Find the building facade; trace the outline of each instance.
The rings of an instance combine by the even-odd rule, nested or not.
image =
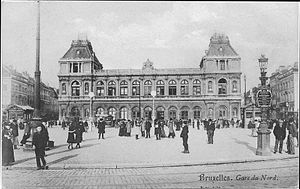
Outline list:
[[[299,111],[299,99],[298,89],[299,85],[298,80],[298,62],[296,62],[292,65],[290,65],[286,67],[285,66],[281,66],[273,73],[271,75],[269,84],[273,94],[273,105],[276,109],[278,116],[285,117],[288,113],[292,114],[296,113],[296,115]]]
[[[25,110],[28,109],[32,109],[34,106],[34,96],[35,80],[26,72],[21,73],[16,70],[12,67],[3,65],[2,78],[2,107],[4,119],[15,117],[15,118],[22,117],[22,113],[17,113],[8,110],[10,106],[16,105]],[[41,82],[40,86],[41,92],[41,109],[42,117],[50,119],[51,116],[47,114],[56,115],[56,119],[58,119],[58,97],[56,89],[53,88]],[[27,119],[28,119],[33,115],[28,115]],[[51,119],[55,119],[54,115]]]
[[[156,118],[171,119],[169,118],[184,119],[206,118],[219,119],[240,119],[241,93],[241,59],[231,46],[227,36],[218,34],[214,34],[210,40],[209,48],[205,53],[201,61],[200,66],[195,65],[195,68],[184,68],[156,69],[153,63],[148,59],[143,64],[141,69],[103,69],[102,65],[97,58],[91,44],[88,40],[76,40],[72,41],[71,47],[59,61],[60,70],[58,75],[59,81],[59,115],[60,119],[64,119],[68,117],[77,116],[87,119],[90,115],[90,109],[92,106],[92,116],[107,114],[111,115],[116,119],[135,119],[141,117],[152,117],[154,100],[154,114]],[[151,95],[151,91],[156,91],[155,99]],[[90,92],[94,93],[95,97],[90,98]]]

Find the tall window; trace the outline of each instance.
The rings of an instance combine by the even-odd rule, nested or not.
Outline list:
[[[132,87],[132,94],[133,96],[137,96],[140,95],[140,82],[136,80],[134,82],[133,80]]]
[[[226,94],[227,92],[227,81],[226,80],[222,78],[222,80],[221,78],[218,82],[218,94]]]
[[[193,81],[193,95],[200,95],[201,93],[201,84],[200,80],[197,79]]]
[[[128,83],[124,80],[120,83],[120,95],[123,96],[127,96],[128,94],[128,85],[127,87]]]
[[[200,107],[195,107],[194,110],[194,119],[200,119],[200,115],[201,111]]]
[[[114,81],[110,81],[108,84],[108,96],[116,96],[116,83]]]
[[[85,117],[89,117],[89,108],[86,108],[84,112],[85,112],[84,115]]]
[[[237,117],[238,113],[238,109],[236,107],[232,109],[232,117],[235,118]]]
[[[113,116],[114,121],[116,118],[116,109],[112,107],[108,109],[108,114],[112,116]]]
[[[170,80],[169,83],[169,94],[170,96],[174,96],[177,95],[177,91],[176,88],[177,90],[176,84],[177,84],[175,80]]]
[[[157,95],[161,96],[164,95],[164,82],[162,80],[158,80],[160,81],[157,81],[157,88],[156,86]]]
[[[72,73],[80,73],[81,71],[81,69],[82,63],[70,63],[70,68],[69,72]]]
[[[233,81],[232,84],[232,91],[233,93],[237,92],[237,81]]]
[[[134,107],[132,110],[132,119],[134,120],[140,118],[140,112],[139,107]]]
[[[181,88],[180,92],[181,90],[181,95],[188,95],[189,91],[188,93],[188,84],[189,84],[187,80],[182,80],[181,83]]]
[[[73,81],[71,85],[72,91],[72,96],[80,96],[80,85],[78,81],[74,81],[74,83]]]
[[[105,95],[104,92],[104,83],[102,81],[98,81],[96,85],[97,85],[96,88],[96,95],[99,96],[104,96]]]
[[[66,93],[66,83],[62,83],[62,94],[65,95]]]
[[[219,109],[219,118],[222,119],[226,119],[226,111],[225,107],[221,106]]]
[[[209,108],[208,113],[208,118],[213,118],[213,109],[211,108]]]
[[[150,80],[146,80],[144,83],[144,95],[147,96],[151,96],[152,86],[152,82]]]
[[[127,112],[128,112],[126,107],[124,107],[120,109],[120,118],[122,119],[126,119],[127,120],[128,119]]]
[[[146,107],[144,110],[145,118],[152,119],[152,108],[150,107]]]
[[[85,83],[84,89],[84,93],[87,94],[89,94],[89,83]]]
[[[213,85],[212,81],[209,81],[208,84],[208,92],[211,93],[213,92]]]
[[[225,70],[225,60],[220,60],[220,68],[221,70]]]

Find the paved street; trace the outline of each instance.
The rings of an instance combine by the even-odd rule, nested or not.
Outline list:
[[[267,187],[278,188],[298,188],[298,155],[276,154],[267,157],[255,156],[256,138],[250,137],[250,130],[232,128],[216,130],[214,144],[209,146],[206,142],[206,132],[190,128],[189,138],[190,154],[182,154],[182,141],[177,131],[175,139],[164,138],[158,142],[153,135],[150,140],[144,138],[137,140],[133,137],[117,137],[118,129],[107,127],[105,139],[98,140],[96,130],[84,134],[84,141],[80,149],[68,150],[66,142],[67,130],[56,127],[49,129],[50,139],[55,141],[55,148],[46,152],[46,159],[50,166],[50,170],[36,171],[34,151],[15,150],[16,164],[11,167],[2,167],[3,175],[2,180],[3,188],[100,188],[263,188]],[[212,181],[212,176],[219,177],[222,181]],[[271,134],[271,148],[274,144],[274,138]],[[247,178],[252,179],[256,178],[259,180],[241,180]]]
[[[193,164],[201,164],[232,161],[246,161],[285,158],[294,157],[285,153],[281,154],[273,154],[267,157],[263,157],[255,155],[257,139],[250,136],[251,131],[247,129],[242,129],[232,128],[216,130],[213,145],[209,145],[206,141],[207,137],[205,131],[190,128],[189,141],[190,154],[186,154],[180,153],[183,149],[182,140],[179,136],[181,132],[177,131],[175,139],[169,138],[164,138],[161,140],[156,140],[151,130],[151,139],[142,138],[137,141],[134,136],[128,137],[118,137],[118,129],[112,128],[106,128],[105,140],[98,140],[98,134],[95,128],[92,132],[84,133],[84,140],[79,149],[68,150],[66,142],[67,134],[67,130],[63,130],[59,127],[49,128],[50,139],[55,141],[55,148],[46,152],[47,155],[46,159],[52,168],[108,168],[161,166]],[[21,149],[15,151],[16,164],[11,168],[28,168],[34,169],[36,165],[33,151],[24,151]],[[271,133],[271,149],[274,145],[274,137]],[[284,150],[286,150],[286,144],[284,144]],[[298,148],[296,148],[296,154],[298,154]]]
[[[225,164],[217,165],[194,166],[143,168],[131,168],[115,169],[111,168],[85,169],[54,169],[40,171],[26,170],[3,170],[3,189],[36,188],[68,188],[72,189],[109,188],[252,188],[299,188],[298,159],[295,158],[287,160],[281,160],[261,162]],[[219,176],[218,181],[212,181],[214,177]]]

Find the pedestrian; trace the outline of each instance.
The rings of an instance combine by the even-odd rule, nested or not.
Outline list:
[[[76,128],[76,124],[74,119],[70,125],[69,124],[68,136],[67,141],[68,145],[68,149],[73,149],[73,143],[76,143],[75,136]]]
[[[20,143],[22,144],[19,146],[24,146],[22,145],[26,144],[28,138],[30,138],[31,134],[31,129],[30,125],[26,122],[24,122],[24,134],[22,139]]]
[[[284,140],[286,136],[286,127],[284,123],[283,125],[283,120],[281,119],[280,118],[278,122],[275,122],[275,126],[273,132],[274,136],[275,134],[275,139],[274,154],[276,154],[278,147],[278,142],[279,144],[279,153],[282,153],[283,143]]]
[[[155,128],[154,133],[156,137],[156,140],[161,140],[161,128],[159,123],[158,120],[155,120],[154,122],[154,126]]]
[[[140,124],[141,128],[141,136],[144,137],[145,137],[145,128],[146,120],[144,120],[143,117]]]
[[[175,137],[174,126],[174,122],[172,118],[171,118],[168,125],[169,129],[169,133],[168,138],[172,137],[173,139]]]
[[[87,120],[85,120],[83,126],[84,124],[84,128],[85,130],[83,131],[87,132],[89,127],[88,128],[88,124]]]
[[[130,120],[128,120],[126,126],[126,136],[130,137],[131,135],[131,130],[132,124]]]
[[[12,131],[12,130],[9,123],[3,123],[2,130],[2,166],[7,166],[15,162],[14,153],[12,138],[13,138]]]
[[[188,135],[189,131],[188,127],[188,123],[185,119],[183,122],[183,126],[182,131],[180,135],[180,136],[183,140],[184,151],[181,152],[183,153],[189,153],[188,142]]]
[[[160,119],[158,125],[159,123],[160,131],[161,138],[165,138],[166,136],[164,128],[165,124],[165,121],[162,119]]]
[[[151,120],[147,119],[145,125],[146,134],[146,138],[150,138],[150,131],[152,126],[150,121]]]
[[[84,126],[82,121],[79,121],[78,125],[77,123],[76,126],[75,132],[76,140],[77,143],[75,147],[76,149],[77,147],[80,148],[80,144],[83,140],[83,132],[85,131]]]
[[[287,124],[287,129],[289,132],[288,131],[287,146],[287,153],[289,154],[293,154],[291,155],[295,154],[295,150],[294,137],[298,136],[297,135],[297,132],[295,124],[293,118],[290,118],[288,123]]]
[[[97,124],[98,132],[98,138],[99,140],[102,136],[102,139],[104,139],[105,127],[106,124],[103,118],[100,118],[100,119]]]
[[[232,128],[234,128],[235,122],[233,118],[232,118],[230,123]]]
[[[213,140],[215,128],[215,123],[210,119],[209,118],[207,129],[208,143],[209,144],[213,144]]]
[[[46,161],[44,157],[45,157],[45,148],[47,145],[49,138],[48,132],[47,131],[45,127],[41,124],[39,124],[36,129],[36,132],[33,134],[32,143],[35,147],[35,151],[37,167],[37,170],[44,169],[48,169],[48,166],[46,165]],[[41,166],[41,162],[39,161],[42,161],[43,166]]]
[[[13,140],[14,149],[19,149],[18,146],[19,145],[18,136],[19,135],[18,128],[17,120],[15,119],[14,119],[9,122],[11,122],[10,126],[12,130]]]
[[[64,131],[66,127],[66,123],[63,119],[62,123],[62,127]]]
[[[125,132],[124,132],[126,125],[124,120],[120,120],[119,123],[119,136],[125,136]]]
[[[200,128],[200,122],[199,117],[197,120],[196,118],[196,123],[198,131]]]

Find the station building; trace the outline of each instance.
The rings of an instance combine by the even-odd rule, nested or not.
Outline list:
[[[240,120],[241,94],[241,58],[232,47],[227,36],[220,34],[214,34],[210,40],[209,47],[202,59],[195,63],[195,68],[174,68],[156,69],[155,64],[148,59],[141,65],[141,69],[105,69],[105,63],[101,64],[93,50],[91,42],[87,40],[73,40],[69,49],[59,61],[60,70],[58,74],[59,82],[59,114],[60,120],[74,116],[79,116],[84,119],[88,119],[91,112],[93,117],[98,115],[105,114],[111,115],[116,119],[134,119],[142,117],[152,117],[153,109],[153,98],[150,91],[156,91],[156,95],[154,98],[154,113],[156,118],[171,119],[169,118],[184,119],[203,119],[207,118],[218,119],[233,119]],[[93,92],[95,96],[90,99],[89,92]]]

